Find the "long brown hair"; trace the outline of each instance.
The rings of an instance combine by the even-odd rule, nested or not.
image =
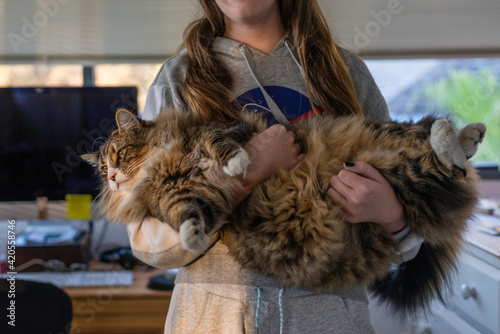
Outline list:
[[[316,0],[279,0],[280,14],[284,28],[291,34],[292,42],[304,71],[307,90],[310,101],[315,101],[327,111],[339,115],[354,114],[361,114],[361,108],[357,98],[351,77],[335,43],[325,19]],[[223,35],[225,27],[223,14],[214,0],[199,0],[205,16],[192,22],[186,29],[184,33],[184,44],[190,57],[184,86],[187,103],[197,117],[204,118],[223,123],[229,120],[238,118],[238,112],[231,103],[231,77],[229,72],[212,51],[212,45],[215,38]]]

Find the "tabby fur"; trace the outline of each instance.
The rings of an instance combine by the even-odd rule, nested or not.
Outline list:
[[[413,311],[425,305],[436,295],[440,296],[442,284],[448,280],[463,242],[462,236],[476,204],[478,175],[467,159],[474,154],[486,131],[482,123],[474,123],[457,132],[447,120],[428,117],[417,123],[378,122],[357,116],[348,117],[318,116],[290,126],[307,155],[304,160],[291,171],[281,171],[256,187],[251,194],[234,212],[230,212],[232,196],[241,185],[237,175],[244,174],[250,161],[244,147],[254,132],[261,132],[268,126],[258,114],[243,113],[239,122],[225,128],[197,121],[189,112],[165,111],[154,121],[144,121],[121,109],[117,114],[118,129],[111,134],[110,140],[95,153],[84,157],[101,171],[103,183],[99,203],[102,212],[109,219],[127,223],[142,220],[149,215],[169,224],[178,231],[184,248],[195,251],[206,247],[207,234],[218,230],[231,255],[245,268],[264,275],[270,275],[287,286],[318,291],[346,290],[362,284],[373,284],[375,290],[400,311]],[[340,217],[340,208],[327,195],[330,178],[341,170],[345,161],[364,161],[376,168],[390,183],[404,210],[405,218],[413,233],[425,239],[415,261],[409,261],[388,274],[392,263],[397,262],[398,242],[380,226],[372,223],[349,224]],[[109,167],[129,181],[110,189]]]

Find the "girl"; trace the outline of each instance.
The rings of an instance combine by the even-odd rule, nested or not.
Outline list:
[[[205,16],[189,25],[185,32],[183,51],[165,62],[149,90],[143,118],[152,119],[169,107],[192,112],[198,117],[223,124],[234,120],[242,109],[264,112],[271,126],[264,132],[254,135],[247,146],[252,162],[243,181],[244,189],[233,198],[235,207],[249,194],[254,186],[280,169],[291,169],[304,158],[292,132],[288,132],[282,124],[291,121],[299,121],[322,113],[347,114],[362,114],[379,121],[389,121],[386,105],[370,74],[362,61],[335,44],[316,0],[199,0]],[[179,269],[166,323],[165,333],[373,333],[367,306],[366,288],[361,286],[353,290],[320,294],[282,286],[272,278],[255,274],[240,267],[228,254],[216,233],[212,235],[203,252],[193,253],[183,250],[177,234],[168,225],[152,219],[128,225],[131,247],[138,258],[154,266]],[[346,164],[341,172],[332,178],[328,196],[343,207],[344,218],[351,223],[370,221],[381,225],[400,242],[402,259],[408,260],[418,252],[420,241],[409,232],[404,219],[403,211],[390,186],[376,170],[362,161]]]

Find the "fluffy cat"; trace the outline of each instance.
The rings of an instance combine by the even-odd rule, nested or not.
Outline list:
[[[259,114],[243,113],[239,122],[225,128],[197,121],[189,112],[165,111],[155,121],[143,121],[125,110],[118,110],[116,118],[118,127],[99,151],[82,157],[98,168],[102,177],[102,191],[98,201],[101,211],[107,218],[121,222],[133,222],[151,216],[169,224],[178,231],[184,248],[194,251],[206,248],[207,234],[218,230],[231,255],[244,267],[261,274],[270,275],[285,285],[318,291],[345,290],[361,284],[369,284],[400,311],[414,311],[440,292],[442,283],[447,281],[463,242],[462,235],[476,203],[478,175],[466,160],[475,153],[487,130],[482,123],[470,124],[457,133],[448,120],[429,117],[417,123],[377,122],[361,117],[347,117],[319,116],[291,126],[307,157],[292,171],[281,171],[255,188],[250,196],[233,212],[229,212],[232,195],[241,184],[237,175],[244,174],[251,160],[243,147],[254,132],[262,132],[267,126]],[[417,257],[387,274],[391,266],[397,259],[398,243],[378,225],[372,223],[350,224],[339,218],[340,208],[326,195],[330,178],[341,170],[344,161],[364,161],[375,167],[389,182],[403,207],[406,220],[413,233],[425,239]]]

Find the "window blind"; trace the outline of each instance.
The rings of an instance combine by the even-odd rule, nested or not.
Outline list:
[[[0,0],[0,58],[0,62],[76,62],[80,63],[107,62],[136,62],[162,61],[176,52],[182,42],[182,33],[187,24],[193,20],[198,12],[197,0]],[[328,21],[342,45],[368,58],[385,57],[424,57],[490,55],[500,55],[500,0],[319,0]]]

